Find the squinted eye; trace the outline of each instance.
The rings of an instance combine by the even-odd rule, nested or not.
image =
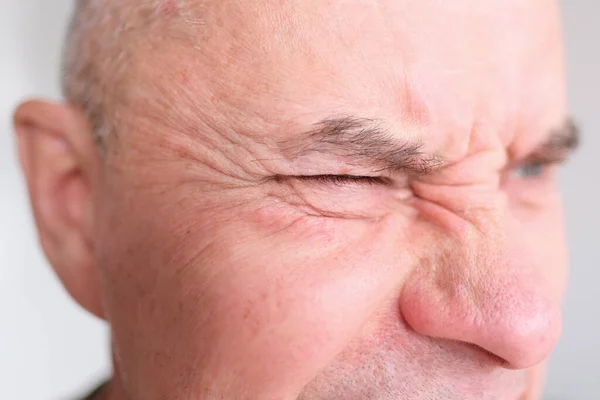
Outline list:
[[[388,183],[381,177],[364,176],[346,175],[315,175],[313,176],[301,176],[297,178],[304,180],[311,180],[316,181],[321,183],[325,183],[337,185],[384,185]]]
[[[544,175],[549,166],[549,163],[538,161],[531,161],[533,162],[528,162],[516,168],[515,168],[514,172],[516,176],[522,179],[531,179],[538,178]]]

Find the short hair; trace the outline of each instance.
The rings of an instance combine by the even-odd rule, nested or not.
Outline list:
[[[142,41],[149,42],[151,38],[151,32],[158,26],[160,21],[184,21],[179,26],[196,26],[202,24],[195,11],[200,2],[191,0],[76,0],[65,42],[61,78],[62,93],[66,101],[80,108],[88,120],[98,143],[102,145],[106,137],[115,130],[115,113],[119,103],[130,60],[137,45]]]

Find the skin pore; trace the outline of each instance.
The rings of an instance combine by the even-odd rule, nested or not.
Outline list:
[[[125,65],[100,103],[113,131],[103,139],[104,153],[99,153],[84,104],[25,103],[15,115],[21,157],[44,250],[63,283],[77,301],[111,325],[115,373],[105,397],[109,400],[209,399],[264,400],[424,400],[539,399],[544,363],[559,338],[566,264],[560,201],[555,182],[555,168],[577,144],[576,132],[567,117],[559,20],[555,2],[547,0],[462,1],[356,0],[218,1],[180,7],[179,2],[156,2],[152,13],[131,13],[134,29],[124,30]],[[179,16],[202,15],[201,30],[186,28]],[[124,10],[133,10],[136,2],[127,1]],[[145,25],[145,14],[158,18]]]

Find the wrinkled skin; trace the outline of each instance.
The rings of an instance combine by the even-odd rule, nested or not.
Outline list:
[[[116,135],[110,138],[106,158],[97,157],[92,140],[81,138],[87,126],[76,108],[28,102],[16,113],[22,157],[35,209],[41,208],[36,181],[64,179],[47,197],[62,196],[51,211],[35,211],[45,251],[73,296],[88,309],[107,320],[112,329],[115,372],[110,398],[116,400],[202,399],[321,400],[406,399],[538,399],[543,365],[560,334],[560,306],[566,267],[560,200],[555,187],[555,167],[549,165],[534,176],[519,174],[520,163],[566,119],[560,27],[555,3],[544,0],[485,1],[285,1],[209,2],[203,9],[206,31],[195,50],[188,41],[158,40],[153,48],[139,48],[129,73]],[[434,155],[440,164],[428,174],[409,174],[400,170],[375,170],[332,151],[301,151],[304,132],[314,130],[320,120],[350,115],[377,120],[397,142],[420,142],[422,154]],[[35,171],[39,153],[70,159],[77,176]],[[385,177],[386,185],[358,180],[335,181],[296,177],[311,175],[347,175]],[[54,212],[69,224],[44,224],[45,215]],[[43,114],[60,113],[51,130]],[[51,139],[34,139],[45,130],[54,132]]]

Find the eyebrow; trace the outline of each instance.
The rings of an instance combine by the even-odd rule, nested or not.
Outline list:
[[[416,176],[422,176],[433,172],[444,166],[441,157],[424,153],[422,142],[398,139],[388,131],[381,120],[351,116],[345,116],[324,119],[314,124],[313,128],[293,139],[288,139],[278,144],[287,157],[294,159],[314,153],[321,153],[341,157],[350,165],[368,169],[374,174],[386,171],[401,172]],[[573,119],[567,118],[561,127],[552,130],[546,140],[537,147],[527,158],[532,160],[554,163],[561,163],[580,146],[580,131]]]
[[[533,151],[529,158],[537,161],[556,162],[561,162],[565,160],[574,152],[579,148],[581,141],[581,136],[579,128],[572,118],[568,118],[561,127],[558,128],[551,131],[549,137]]]
[[[428,155],[423,152],[423,143],[398,139],[385,129],[381,120],[351,116],[324,119],[314,124],[312,129],[304,133],[297,138],[279,143],[280,147],[289,158],[296,158],[314,153],[323,153],[341,157],[350,165],[369,169],[374,173],[386,171],[400,171],[413,175],[424,175],[432,172],[443,165],[441,161],[437,156]]]

